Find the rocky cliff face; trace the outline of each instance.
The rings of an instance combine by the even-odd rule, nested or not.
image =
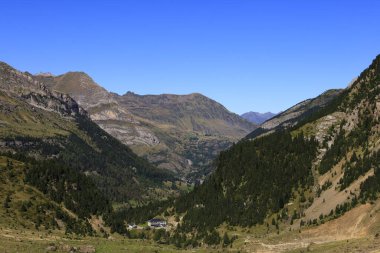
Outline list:
[[[21,98],[26,102],[35,107],[41,108],[45,110],[57,112],[63,116],[87,115],[87,112],[80,107],[79,106],[76,101],[66,94],[61,93],[56,91],[52,91],[49,89],[41,82],[32,75],[27,72],[23,73],[13,68],[5,63],[0,62],[0,89],[10,95],[16,97]]]
[[[160,168],[173,171],[182,176],[192,175],[196,177],[206,174],[212,170],[211,163],[218,153],[253,130],[256,126],[237,115],[230,112],[220,104],[200,94],[180,95],[165,94],[161,95],[139,95],[129,92],[121,96],[107,91],[92,80],[89,76],[82,72],[71,72],[58,76],[36,76],[41,81],[50,89],[69,94],[83,107],[87,110],[91,118],[102,128],[113,136],[129,146],[140,155],[145,157]]]

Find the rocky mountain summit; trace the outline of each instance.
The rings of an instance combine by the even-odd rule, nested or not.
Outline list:
[[[200,94],[178,95],[167,94],[157,95],[138,95],[131,92],[121,95],[109,92],[102,87],[86,74],[82,72],[71,72],[58,76],[37,76],[36,78],[52,90],[68,94],[76,100],[81,106],[87,110],[92,120],[110,134],[129,146],[138,154],[146,158],[158,167],[172,171],[182,176],[189,176],[193,178],[198,178],[212,171],[212,162],[219,152],[226,149],[234,142],[238,140],[256,128],[255,124],[249,122],[237,115],[230,112],[220,104]]]

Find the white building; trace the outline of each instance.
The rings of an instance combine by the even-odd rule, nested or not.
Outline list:
[[[167,223],[166,221],[159,219],[150,219],[152,220],[148,220],[148,226],[153,227],[166,227]]]

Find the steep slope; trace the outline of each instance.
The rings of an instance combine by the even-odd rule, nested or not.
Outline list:
[[[253,138],[265,133],[269,133],[281,129],[285,129],[294,126],[315,112],[325,107],[343,91],[339,89],[331,89],[312,99],[308,99],[299,103],[283,112],[278,114],[272,118],[262,123],[259,128],[256,129],[245,138]]]
[[[146,158],[158,167],[172,171],[179,175],[194,179],[201,178],[212,170],[212,162],[219,152],[226,149],[233,143],[255,129],[255,125],[230,112],[220,104],[200,94],[180,95],[150,95],[142,96],[129,92],[122,96],[108,92],[97,84],[87,75],[81,72],[71,72],[56,77],[36,76],[41,81],[50,89],[69,94],[82,106],[89,112],[91,118],[103,129],[113,136],[129,146],[138,154]]]
[[[378,179],[379,174],[378,167],[380,144],[378,140],[380,136],[379,125],[380,108],[378,102],[380,98],[380,56],[378,56],[350,87],[343,91],[333,91],[334,99],[329,103],[324,103],[322,108],[304,117],[300,123],[291,129],[276,132],[254,140],[243,141],[222,154],[218,160],[218,167],[214,175],[203,185],[176,204],[179,212],[186,212],[182,228],[196,226],[217,226],[225,221],[233,225],[245,225],[260,224],[274,213],[289,213],[285,203],[293,203],[292,208],[296,214],[293,219],[301,218],[317,224],[319,220],[328,220],[341,215],[351,208],[368,200],[376,200],[380,190]],[[236,208],[226,209],[227,203],[232,200]],[[221,217],[210,222],[206,217]],[[317,100],[308,103],[307,108],[311,108]],[[276,181],[285,178],[284,182]],[[331,100],[329,94],[326,100]],[[301,219],[298,219],[298,227]]]
[[[104,195],[103,196],[91,180],[85,176],[76,173],[53,162],[49,162],[44,164],[35,160],[26,158],[21,156],[12,158],[4,156],[0,156],[0,201],[1,205],[0,212],[0,222],[2,229],[16,228],[20,231],[27,229],[32,230],[48,231],[55,230],[69,234],[73,233],[77,235],[95,235],[95,231],[87,220],[88,216],[105,214],[110,212],[111,208],[110,204]],[[57,175],[56,180],[48,180],[54,171]],[[60,186],[62,183],[68,185],[67,190]]]
[[[219,231],[235,231],[242,227],[251,228],[259,233],[258,237],[264,237],[273,232],[279,235],[276,240],[287,238],[306,240],[305,245],[315,240],[323,243],[354,238],[372,237],[380,232],[378,224],[380,217],[378,210],[380,203],[380,169],[378,165],[380,160],[380,54],[367,69],[363,71],[353,84],[336,95],[328,102],[307,113],[301,120],[297,119],[291,127],[280,128],[276,131],[253,139],[245,139],[233,146],[218,157],[216,171],[201,185],[192,192],[170,203],[162,204],[157,212],[147,214],[171,217],[176,216],[178,223],[172,223],[177,227],[173,237],[178,238],[180,246],[191,242],[214,244],[220,244]],[[138,211],[125,213],[125,220],[131,220]],[[303,235],[297,236],[291,232],[295,230]],[[292,245],[284,242],[282,246]],[[246,238],[245,243],[251,241]]]
[[[255,124],[259,125],[268,120],[272,118],[277,115],[277,114],[269,112],[264,113],[254,112],[251,111],[243,114],[240,116],[251,122]]]
[[[91,121],[86,112],[69,96],[56,92],[52,92],[30,74],[17,71],[4,63],[0,63],[0,146],[1,152],[20,153],[41,160],[52,159],[79,172],[85,173],[95,181],[99,189],[111,199],[123,202],[132,199],[144,199],[149,197],[156,196],[156,188],[163,188],[162,180],[171,179],[172,176],[156,168],[133,153],[130,149],[108,134]]]

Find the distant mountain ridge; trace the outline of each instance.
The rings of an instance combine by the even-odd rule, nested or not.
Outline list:
[[[52,90],[68,94],[76,100],[89,114],[91,118],[102,128],[110,134],[129,146],[138,154],[146,158],[158,167],[172,171],[182,176],[199,178],[208,173],[212,170],[212,162],[219,153],[255,129],[256,125],[229,111],[221,104],[198,93],[183,95],[164,94],[160,95],[140,95],[130,92],[120,95],[107,91],[86,74],[82,72],[69,72],[63,75],[55,76],[38,75],[36,78]]]
[[[255,124],[259,125],[271,118],[278,114],[270,112],[263,113],[255,112],[252,111],[245,113],[240,116]]]

